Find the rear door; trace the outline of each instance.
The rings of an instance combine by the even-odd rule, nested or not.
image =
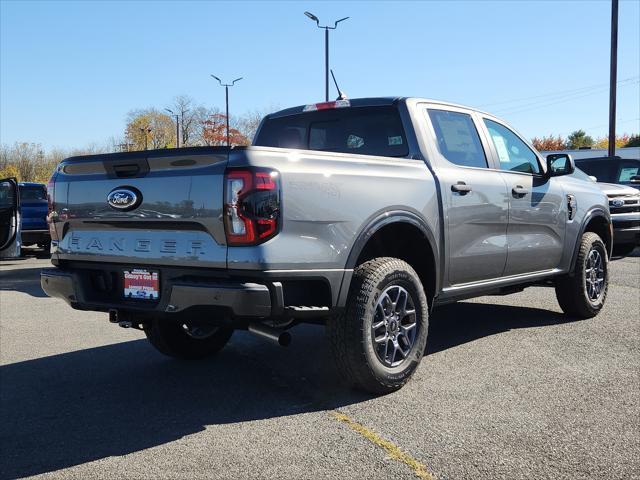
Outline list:
[[[500,172],[490,167],[486,141],[479,135],[474,113],[452,107],[428,106],[425,112],[431,125],[437,151],[433,159],[437,164],[437,175],[441,185],[443,201],[445,202],[446,236],[449,264],[448,272],[449,285],[457,285],[502,277],[507,255],[508,196],[505,183]]]
[[[0,179],[0,258],[8,258],[15,257],[20,255],[20,214],[19,209],[20,205],[18,185],[15,178]]]
[[[507,261],[504,273],[505,276],[537,272],[552,269],[559,266],[563,251],[567,211],[564,191],[557,177],[547,178],[542,169],[541,160],[531,147],[518,135],[504,124],[494,119],[483,117],[483,123],[486,128],[492,153],[507,185],[509,202],[509,221],[507,237],[508,246]]]

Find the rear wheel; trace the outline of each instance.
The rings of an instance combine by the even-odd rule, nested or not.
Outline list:
[[[600,237],[592,232],[586,232],[582,237],[576,262],[572,275],[567,275],[557,280],[555,289],[558,303],[565,314],[579,318],[591,318],[597,315],[604,305],[608,287],[608,259],[606,246]]]
[[[214,355],[224,347],[233,333],[233,329],[197,322],[188,322],[163,319],[154,319],[144,331],[150,343],[160,352],[171,357],[190,360],[201,359]]]
[[[428,310],[426,296],[418,275],[406,262],[395,258],[381,257],[364,263],[355,269],[345,312],[328,322],[328,331],[333,354],[340,374],[352,386],[372,393],[383,394],[398,390],[407,382],[421,361],[425,349],[428,330]]]

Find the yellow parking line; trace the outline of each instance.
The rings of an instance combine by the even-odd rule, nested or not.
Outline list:
[[[388,453],[390,457],[403,463],[410,467],[419,478],[423,480],[435,480],[434,475],[429,472],[426,466],[410,455],[401,451],[399,447],[389,441],[384,439],[377,434],[361,424],[356,422],[346,415],[337,411],[333,411],[332,414],[335,419],[348,425],[353,430],[361,435],[376,445],[382,448]]]

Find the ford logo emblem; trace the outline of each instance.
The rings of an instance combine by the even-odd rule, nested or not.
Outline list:
[[[114,189],[108,194],[107,199],[108,204],[113,208],[117,210],[124,211],[135,209],[140,204],[142,197],[139,191],[131,187],[119,187]]]
[[[624,200],[620,199],[616,199],[611,202],[612,206],[617,207],[622,207],[624,204]]]

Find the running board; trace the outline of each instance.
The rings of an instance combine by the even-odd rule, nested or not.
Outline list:
[[[329,307],[325,306],[286,306],[285,309],[285,315],[287,315],[296,318],[311,318],[327,316],[330,311]]]

